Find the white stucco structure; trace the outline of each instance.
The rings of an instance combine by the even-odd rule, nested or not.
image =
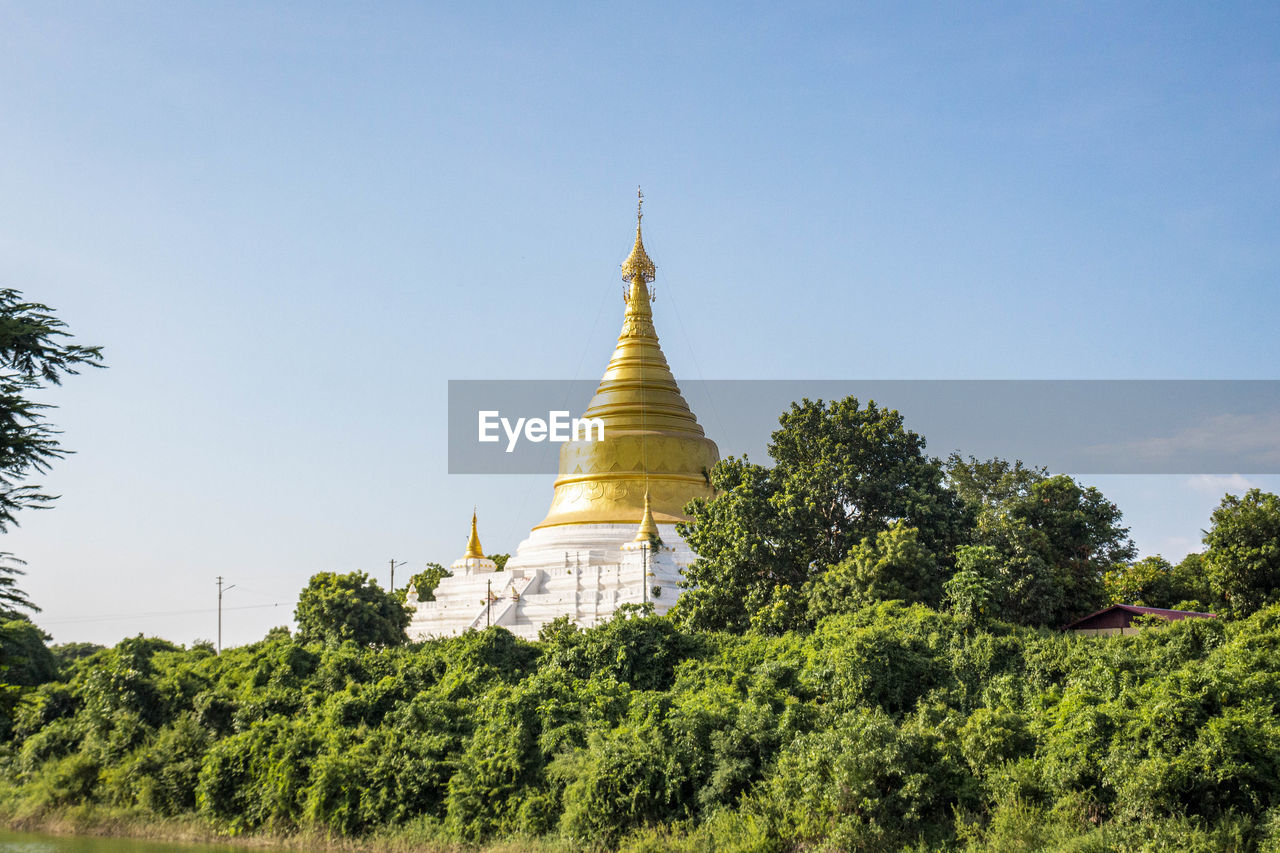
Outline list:
[[[488,625],[501,626],[526,639],[536,639],[540,626],[563,615],[585,628],[609,620],[620,604],[650,602],[658,613],[666,613],[675,602],[682,570],[694,557],[671,525],[657,525],[662,542],[656,549],[646,543],[635,543],[636,525],[575,525],[534,529],[501,572],[491,561],[465,557],[453,564],[450,577],[443,578],[435,591],[435,601],[419,601],[412,591],[409,603],[417,608],[407,632],[412,640],[457,635],[469,630],[482,630]]]

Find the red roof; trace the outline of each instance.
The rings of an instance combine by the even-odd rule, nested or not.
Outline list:
[[[1114,612],[1127,613],[1135,615],[1155,615],[1171,621],[1175,621],[1190,618],[1217,618],[1216,614],[1192,611],[1188,611],[1120,604],[1116,604],[1080,618],[1065,626],[1061,630],[1070,630],[1076,628],[1084,623],[1106,614]]]

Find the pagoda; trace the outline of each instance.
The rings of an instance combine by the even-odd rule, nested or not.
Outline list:
[[[498,624],[521,636],[534,639],[542,625],[562,615],[585,627],[610,619],[620,605],[649,603],[661,614],[674,605],[682,572],[695,557],[676,530],[676,523],[688,520],[683,507],[694,498],[712,496],[708,473],[720,458],[716,444],[708,438],[683,397],[661,349],[652,314],[654,267],[642,240],[643,195],[639,195],[635,243],[622,268],[625,309],[617,345],[583,417],[600,419],[604,425],[604,439],[571,441],[563,444],[550,509],[500,571],[481,553],[474,514],[468,550],[434,591],[435,601],[419,602],[413,590],[409,602],[417,607],[408,631],[411,638],[451,635]]]

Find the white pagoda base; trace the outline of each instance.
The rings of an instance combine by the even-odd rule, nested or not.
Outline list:
[[[476,560],[461,559],[452,566],[453,575],[442,579],[434,592],[435,601],[419,601],[413,592],[408,602],[417,609],[407,630],[410,640],[456,635],[492,625],[504,627],[524,639],[536,639],[541,626],[565,615],[579,626],[590,627],[609,620],[622,604],[652,603],[657,613],[666,613],[675,603],[683,570],[695,557],[671,524],[658,524],[662,544],[656,548],[635,543],[635,524],[583,524],[535,528],[500,572]]]

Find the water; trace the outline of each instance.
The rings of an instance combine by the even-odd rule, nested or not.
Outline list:
[[[229,845],[163,842],[111,837],[71,836],[57,836],[28,833],[14,833],[0,829],[0,853],[227,853],[233,849],[243,851],[247,848],[234,848]]]

